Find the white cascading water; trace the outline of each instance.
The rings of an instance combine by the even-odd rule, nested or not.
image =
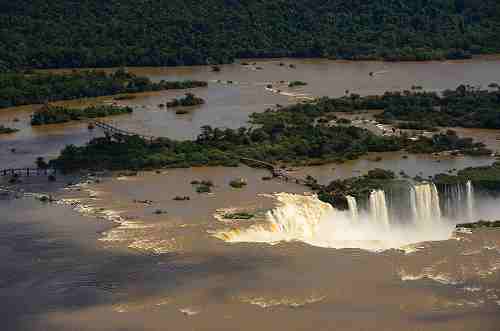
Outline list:
[[[471,181],[469,179],[466,184],[466,195],[467,211],[467,215],[469,219],[469,221],[473,221],[474,219],[474,210],[475,206],[474,195],[474,189]]]
[[[375,190],[370,193],[369,200],[369,211],[371,216],[372,222],[382,224],[385,228],[389,228],[390,225],[389,216],[385,194],[384,190]]]
[[[352,221],[358,221],[359,219],[359,215],[357,203],[356,198],[352,196],[346,196],[347,201],[348,203],[348,207]]]
[[[273,210],[267,213],[265,219],[251,226],[236,224],[232,229],[225,229],[212,234],[217,238],[231,243],[244,242],[254,242],[274,244],[285,241],[301,241],[314,246],[336,248],[358,248],[375,251],[393,248],[398,248],[421,241],[448,239],[453,229],[453,224],[444,222],[426,223],[421,226],[410,224],[399,223],[395,220],[389,224],[388,212],[384,194],[380,193],[373,194],[373,203],[377,212],[384,220],[373,220],[372,212],[365,213],[358,211],[359,222],[352,222],[352,211],[340,211],[321,201],[315,196],[309,196],[285,193],[275,194],[277,205]]]
[[[444,213],[446,217],[457,221],[474,220],[475,218],[475,202],[473,185],[471,181],[467,181],[465,184],[461,183],[450,185],[445,185],[442,193],[444,200]]]
[[[418,184],[410,188],[410,204],[414,221],[419,226],[426,226],[427,224],[441,220],[441,211],[438,192],[434,183],[425,183],[421,184]]]
[[[317,236],[317,227],[323,218],[330,218],[334,219],[337,213],[341,213],[333,208],[330,204],[320,201],[316,197],[314,203],[311,203],[312,197],[308,196],[284,193],[275,195],[278,207],[266,214],[266,222],[263,224],[257,224],[243,231],[237,229],[227,232],[223,231],[214,236],[227,241],[244,242],[271,242],[299,240],[305,242],[309,242]]]

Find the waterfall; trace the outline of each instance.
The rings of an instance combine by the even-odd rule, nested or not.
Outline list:
[[[385,192],[382,190],[375,190],[370,193],[369,200],[369,210],[371,217],[372,221],[381,224],[387,228],[389,228],[390,224],[389,218],[389,214],[386,201]]]
[[[469,179],[466,184],[466,198],[467,214],[469,221],[473,221],[474,219],[474,189],[471,181]]]
[[[424,225],[430,222],[441,220],[441,212],[438,192],[434,183],[425,183],[423,184],[419,184],[412,187],[411,186],[410,203],[414,221],[418,225]]]
[[[319,200],[317,196],[301,195],[282,193],[273,195],[276,202],[274,209],[268,212],[263,219],[257,219],[247,222],[237,222],[211,232],[214,237],[227,242],[236,243],[247,242],[275,244],[282,242],[289,242],[300,241],[314,246],[336,248],[359,248],[374,251],[378,251],[391,248],[397,248],[423,241],[448,239],[454,228],[454,224],[443,222],[417,224],[405,222],[399,225],[400,219],[393,217],[389,220],[389,206],[386,200],[390,195],[382,190],[377,190],[370,193],[367,214],[359,208],[354,208],[354,202],[361,204],[354,199],[349,199],[351,204],[350,212],[337,210],[330,205]],[[415,209],[418,210],[429,192],[428,200],[433,201],[436,194],[431,185],[419,185],[415,191]],[[354,214],[358,216],[359,222],[353,222]],[[402,199],[408,201],[408,194]],[[408,208],[408,202],[401,204]]]
[[[351,220],[356,221],[360,220],[359,219],[358,209],[357,204],[356,198],[352,196],[346,196],[347,201],[348,203],[348,207],[350,214]]]
[[[445,216],[456,221],[465,220],[474,220],[475,214],[475,203],[473,183],[470,180],[465,183],[461,183],[449,185],[444,185],[442,192],[444,203],[443,202]]]

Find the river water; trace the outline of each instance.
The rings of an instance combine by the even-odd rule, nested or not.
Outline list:
[[[3,261],[0,271],[0,315],[6,330],[229,330],[309,330],[313,329],[368,330],[497,330],[500,323],[500,233],[496,230],[479,230],[472,233],[451,233],[455,220],[449,220],[438,241],[424,241],[387,250],[362,249],[354,244],[339,249],[310,245],[298,240],[282,242],[232,242],[219,234],[230,230],[243,234],[252,226],[268,226],[270,209],[274,209],[274,219],[297,215],[306,220],[324,216],[304,187],[291,183],[261,180],[268,172],[245,167],[229,168],[213,167],[140,173],[136,176],[99,176],[82,185],[63,187],[74,179],[58,178],[58,182],[49,184],[42,178],[29,178],[17,187],[29,191],[50,191],[59,202],[43,203],[32,197],[0,197],[0,255]],[[329,95],[338,97],[348,91],[365,95],[420,85],[427,89],[440,90],[464,83],[488,85],[500,75],[500,61],[495,58],[481,58],[470,61],[417,63],[337,62],[318,60],[284,60],[258,61],[254,66],[224,65],[220,73],[212,73],[209,67],[169,68],[134,68],[130,70],[156,79],[198,79],[210,81],[209,87],[195,90],[208,103],[183,115],[156,106],[186,91],[171,91],[147,94],[125,102],[135,108],[134,114],[110,118],[117,125],[143,133],[176,138],[193,138],[201,125],[237,127],[245,124],[250,113],[275,105],[297,102],[297,97]],[[55,156],[61,147],[69,143],[80,144],[102,133],[88,131],[84,122],[30,129],[26,123],[34,106],[0,110],[0,123],[20,128],[20,133],[0,138],[0,168],[29,166],[37,156]],[[297,175],[314,175],[321,182],[358,175],[377,167],[425,177],[439,172],[492,163],[492,158],[439,158],[398,153],[381,153],[347,163],[294,169]],[[310,84],[297,90],[280,87],[286,95],[266,91],[266,84],[281,81],[302,80]],[[459,130],[480,139],[497,150],[496,132],[492,130]],[[213,180],[213,194],[198,194],[190,181],[195,180]],[[273,195],[279,192],[294,193],[300,203],[279,205]],[[254,213],[256,218],[249,220],[224,219],[223,215],[242,211]],[[229,180],[245,177],[249,185],[242,189],[230,188]],[[485,215],[495,215],[497,201],[485,202]],[[190,201],[174,201],[174,196],[190,196]],[[94,99],[67,102],[71,104],[94,103]],[[296,69],[280,65],[294,63]]]

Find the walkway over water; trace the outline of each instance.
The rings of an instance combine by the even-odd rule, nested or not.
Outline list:
[[[7,176],[18,177],[23,176],[27,177],[34,176],[44,176],[55,175],[58,171],[54,168],[11,168],[9,169],[4,169],[0,170],[0,176]]]
[[[140,134],[133,132],[121,129],[105,122],[99,121],[94,121],[89,124],[89,126],[93,125],[102,129],[106,132],[110,134],[117,134],[127,136],[137,136],[147,141],[153,142],[152,141],[159,138],[154,136]]]
[[[308,181],[302,178],[298,178],[290,175],[288,171],[268,162],[239,155],[231,155],[232,157],[237,158],[241,161],[248,163],[254,163],[259,165],[270,170],[274,177],[278,177],[284,179],[288,181],[293,181],[298,184],[302,184],[304,185],[308,184]],[[137,136],[143,139],[148,142],[152,142],[157,139],[162,137],[157,137],[153,136],[140,134],[130,131],[124,130],[104,122],[100,121],[95,121],[90,123],[104,130],[107,134],[111,135],[116,134],[126,136]]]
[[[239,155],[231,154],[230,156],[245,163],[252,163],[267,169],[272,173],[273,177],[279,178],[299,184],[306,185],[310,182],[304,179],[292,176],[287,170],[268,162]],[[149,135],[146,135],[122,129],[102,121],[96,121],[89,122],[89,128],[97,127],[103,129],[106,134],[110,136],[116,135],[127,136],[133,136],[138,137],[149,143],[152,143],[156,140],[162,138]],[[15,177],[26,176],[55,175],[58,171],[54,168],[48,168],[44,169],[40,168],[18,168],[16,169],[4,169],[0,170],[0,176],[10,176]]]

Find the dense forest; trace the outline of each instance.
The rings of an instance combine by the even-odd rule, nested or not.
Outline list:
[[[115,73],[108,74],[102,71],[76,71],[66,74],[38,73],[6,73],[0,74],[0,108],[30,104],[37,104],[60,100],[76,99],[86,97],[94,97],[124,93],[132,93],[173,89],[182,89],[207,86],[207,82],[197,81],[168,81],[152,82],[148,77],[137,76],[122,69],[118,69]]]
[[[81,1],[59,0],[0,0],[0,68],[29,67],[44,68],[67,67],[95,67],[129,65],[185,65],[229,62],[242,57],[322,57],[352,59],[416,60],[466,58],[478,53],[500,52],[500,3],[496,0],[278,0],[273,1],[251,0],[115,0],[106,1],[94,0]]]
[[[414,141],[405,136],[379,136],[365,129],[347,125],[331,125],[329,119],[335,119],[330,103],[319,101],[315,103],[297,104],[284,108],[251,114],[251,128],[223,129],[204,126],[201,133],[195,141],[177,141],[166,138],[159,138],[152,142],[146,141],[136,136],[120,136],[96,138],[83,147],[67,146],[56,160],[51,160],[51,165],[64,171],[72,171],[82,169],[134,169],[212,165],[238,166],[241,156],[270,162],[300,165],[311,165],[332,162],[342,162],[349,159],[355,159],[369,152],[395,151],[404,149],[428,153],[455,150],[472,155],[485,153],[492,154],[480,143],[475,143],[472,139],[460,138],[452,131],[437,135],[432,138],[424,138]]]

